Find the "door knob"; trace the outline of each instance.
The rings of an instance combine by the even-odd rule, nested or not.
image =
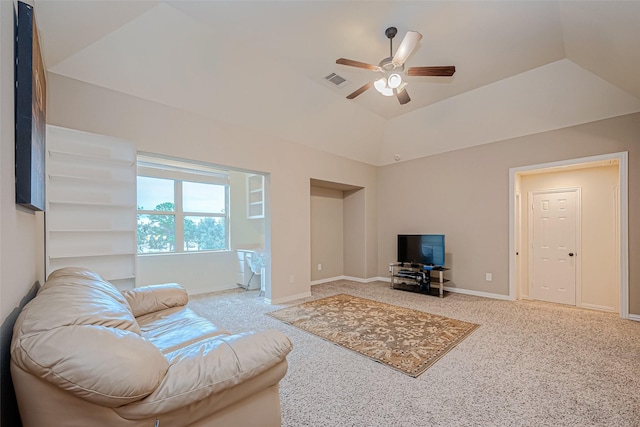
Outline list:
[[[574,255],[574,253],[570,252],[568,255],[571,257],[575,256]]]

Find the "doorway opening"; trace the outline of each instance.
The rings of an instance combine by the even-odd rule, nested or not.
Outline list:
[[[340,279],[361,280],[366,277],[365,218],[365,188],[346,184],[320,180],[311,178],[310,183],[310,219],[311,225],[310,276],[312,285]]]
[[[532,205],[529,195],[535,191],[555,190],[559,191],[571,187],[580,187],[584,196],[582,211],[582,230],[578,238],[582,248],[574,251],[576,255],[572,259],[576,266],[575,306],[617,312],[624,318],[628,318],[628,302],[629,298],[628,281],[628,167],[627,152],[610,154],[528,166],[510,169],[509,182],[509,236],[510,241],[509,270],[509,299],[536,299],[532,290],[532,245],[529,234],[530,217]]]
[[[269,191],[270,175],[256,171],[244,170],[203,162],[149,153],[137,153],[137,227],[138,247],[136,261],[138,285],[169,282],[180,283],[191,295],[240,287],[250,290],[257,290],[268,299],[271,295],[270,264],[270,226]]]

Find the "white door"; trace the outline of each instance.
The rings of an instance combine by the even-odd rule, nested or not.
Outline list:
[[[532,206],[533,228],[532,233],[533,275],[531,292],[534,299],[563,304],[576,305],[576,264],[577,208],[577,190],[534,193]]]

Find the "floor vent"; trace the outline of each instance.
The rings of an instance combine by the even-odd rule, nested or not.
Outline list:
[[[332,73],[325,77],[325,80],[332,83],[338,87],[342,87],[348,84],[349,82],[345,79],[342,77],[334,73]]]

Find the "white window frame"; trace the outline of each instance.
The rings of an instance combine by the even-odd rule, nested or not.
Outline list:
[[[227,172],[215,168],[209,165],[181,160],[139,154],[137,176],[170,180],[174,183],[174,211],[136,210],[137,215],[174,215],[175,233],[175,251],[169,251],[142,253],[138,252],[139,256],[165,255],[191,253],[218,252],[230,250],[230,201],[229,176]],[[225,218],[225,248],[221,249],[199,250],[185,250],[184,231],[184,216],[193,216],[217,218]],[[190,182],[224,186],[225,192],[225,213],[217,213],[190,211],[183,211],[183,182]]]

